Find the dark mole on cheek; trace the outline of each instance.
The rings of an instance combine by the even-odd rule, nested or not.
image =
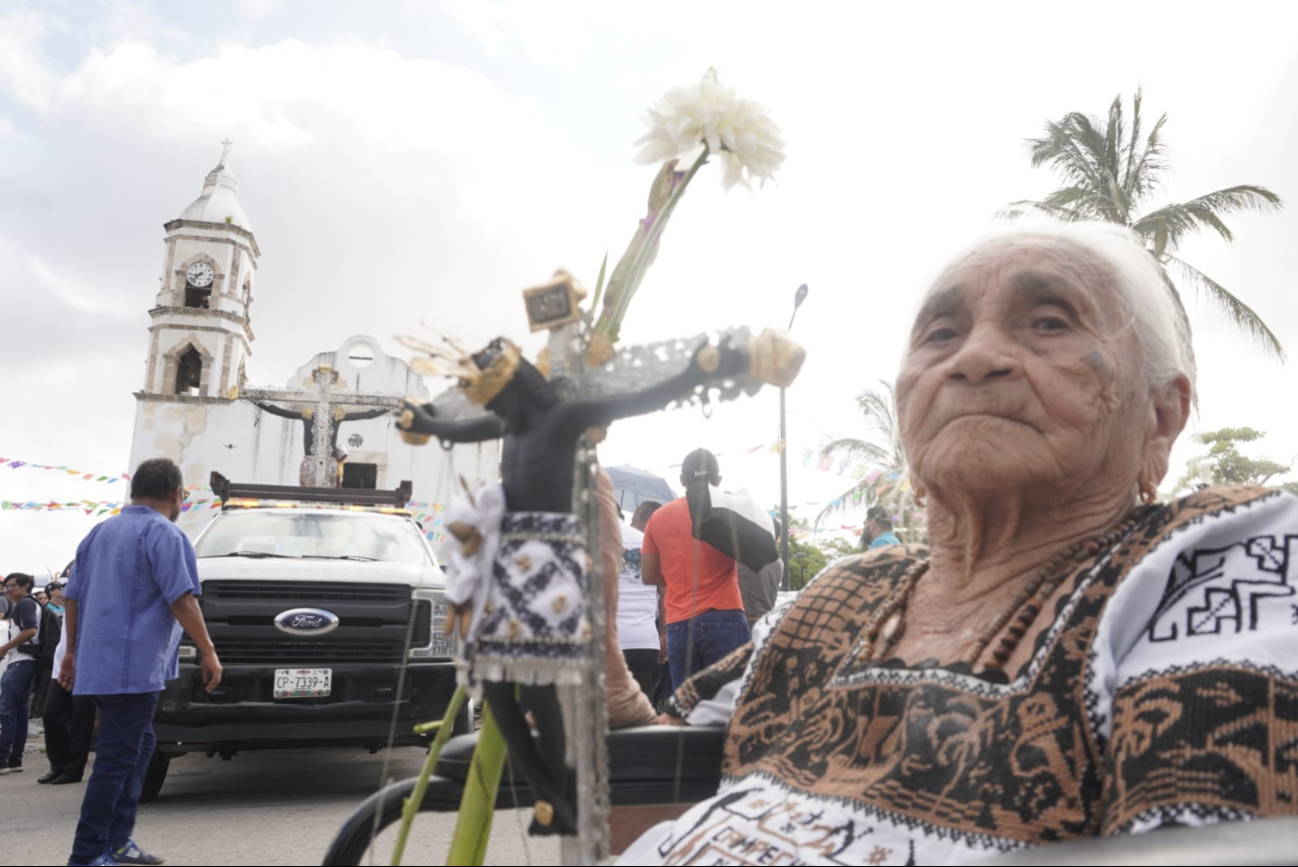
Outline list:
[[[1101,380],[1107,383],[1112,381],[1114,377],[1114,371],[1102,354],[1097,349],[1092,349],[1085,354],[1081,360],[1096,371]]]

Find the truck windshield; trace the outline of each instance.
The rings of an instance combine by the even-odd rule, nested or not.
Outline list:
[[[422,567],[433,565],[418,529],[409,519],[393,515],[359,512],[327,513],[255,510],[222,513],[209,527],[196,544],[198,558],[241,556],[252,557],[320,558],[395,562]]]

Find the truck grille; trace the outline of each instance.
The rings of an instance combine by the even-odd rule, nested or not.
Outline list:
[[[265,664],[269,662],[301,664],[316,663],[386,663],[398,665],[403,661],[403,646],[386,643],[351,641],[311,642],[285,641],[258,641],[242,639],[217,641],[217,651],[222,664]]]
[[[411,596],[409,587],[401,585],[284,581],[224,581],[215,580],[203,582],[204,596],[209,599],[223,601],[246,600],[263,600],[287,603],[295,602],[316,604],[334,602],[363,602],[389,604],[407,602]]]
[[[408,657],[407,648],[422,659],[450,656],[450,648],[441,635],[445,604],[441,599],[413,598],[409,585],[277,580],[263,581],[210,580],[204,583],[200,603],[210,635],[222,661],[228,664],[283,665],[400,664]],[[276,618],[295,608],[319,608],[338,618],[337,628],[323,635],[286,635],[276,624]]]

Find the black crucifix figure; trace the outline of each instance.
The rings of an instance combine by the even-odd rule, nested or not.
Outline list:
[[[304,458],[312,455],[315,441],[315,414],[313,410],[295,411],[259,401],[253,401],[254,405],[267,413],[283,418],[303,423]],[[393,412],[388,407],[373,410],[350,412],[334,411],[328,445],[328,454],[338,461],[345,457],[345,452],[340,452],[338,441],[340,425],[344,422],[366,420],[376,418]]]
[[[313,371],[312,382],[315,390],[242,388],[232,390],[229,397],[248,400],[263,410],[277,416],[303,423],[304,453],[300,475],[300,484],[305,487],[338,487],[340,483],[340,461],[344,456],[337,444],[339,423],[374,418],[391,412],[402,405],[398,395],[364,394],[345,390],[338,375],[331,366],[323,365]],[[351,412],[342,411],[343,407],[372,406],[376,409]],[[287,409],[267,401],[275,401],[305,408],[301,409]]]
[[[578,518],[573,513],[575,454],[583,434],[619,419],[659,411],[675,401],[684,403],[702,396],[709,387],[733,388],[738,381],[791,385],[806,353],[781,334],[769,331],[738,346],[728,337],[696,347],[681,370],[638,390],[561,399],[552,384],[507,341],[499,338],[481,352],[454,359],[455,367],[424,364],[424,371],[459,376],[465,397],[490,413],[468,419],[442,418],[432,404],[405,403],[398,424],[408,442],[471,443],[503,438],[502,468],[503,510],[498,541],[448,514],[449,529],[469,559],[486,549],[492,562],[482,564],[476,580],[490,591],[455,600],[448,584],[448,600],[455,604],[448,624],[462,618],[461,636],[468,638],[467,660],[472,681],[478,681],[510,751],[534,790],[538,806],[532,833],[573,835],[577,830],[577,809],[573,771],[565,765],[564,720],[555,684],[564,683],[561,668],[579,656],[588,636],[572,631],[583,622],[580,607],[588,561]],[[515,682],[541,733],[539,751],[515,697]],[[553,679],[533,666],[548,664],[560,673]],[[555,587],[576,587],[574,599]],[[464,610],[475,603],[481,610]]]

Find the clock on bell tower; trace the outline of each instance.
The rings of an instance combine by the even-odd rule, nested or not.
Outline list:
[[[250,309],[259,251],[250,221],[237,200],[238,180],[229,168],[230,139],[225,139],[219,164],[206,176],[200,197],[166,225],[164,264],[160,288],[152,308],[146,380],[136,398],[190,403],[224,402],[231,388],[238,386],[254,337],[250,325]]]

